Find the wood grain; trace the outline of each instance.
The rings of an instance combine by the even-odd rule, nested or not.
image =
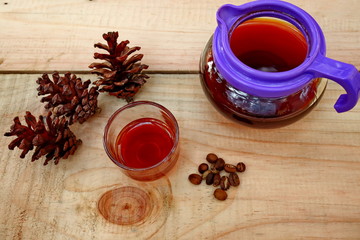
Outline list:
[[[56,165],[43,166],[41,160],[31,163],[31,154],[24,159],[19,158],[20,150],[8,151],[7,146],[12,138],[0,137],[0,240],[31,239],[222,239],[262,239],[266,240],[291,239],[360,239],[360,108],[356,107],[350,112],[337,115],[332,106],[343,90],[331,81],[321,101],[309,115],[294,124],[279,129],[252,129],[227,120],[213,108],[202,92],[197,73],[199,57],[216,26],[215,15],[217,9],[224,3],[242,4],[249,1],[163,0],[67,0],[59,1],[37,0],[0,2],[0,133],[8,131],[14,117],[19,115],[22,121],[26,110],[38,115],[44,112],[36,91],[36,81],[39,72],[66,71],[78,72],[81,78],[95,80],[95,76],[86,75],[94,51],[93,44],[102,41],[101,34],[108,31],[119,31],[120,39],[129,39],[132,46],[139,45],[144,56],[143,63],[150,65],[149,71],[151,78],[138,95],[137,100],[155,101],[167,107],[176,117],[180,126],[180,158],[174,169],[165,177],[153,182],[140,182],[132,180],[108,159],[102,144],[103,129],[110,115],[126,103],[107,95],[99,95],[99,107],[103,110],[82,125],[76,123],[71,129],[84,141],[73,157]],[[327,38],[327,52],[329,57],[351,63],[360,69],[360,20],[358,0],[288,0],[308,11],[318,22]],[[186,177],[195,171],[208,152],[215,152],[231,164],[243,160],[247,165],[247,171],[240,175],[241,183],[239,188],[230,189],[228,198],[224,203],[212,198],[214,187],[190,185]],[[105,194],[119,189],[138,189],[148,202],[143,218],[131,225],[119,225],[103,217],[98,208],[99,201]],[[111,203],[121,210],[121,201]]]
[[[100,95],[99,104],[102,111],[82,125],[74,124],[73,130],[83,143],[74,156],[67,160],[62,160],[57,166],[50,164],[44,167],[41,161],[30,163],[30,156],[19,160],[20,150],[9,151],[6,146],[11,140],[5,137],[0,138],[0,223],[0,239],[195,239],[240,239],[310,239],[360,239],[360,111],[358,107],[348,113],[338,114],[331,108],[342,90],[331,81],[320,104],[305,118],[289,126],[276,129],[253,129],[234,123],[216,112],[204,96],[197,74],[154,74],[138,95],[137,100],[149,100],[158,102],[173,112],[180,125],[181,154],[178,163],[168,176],[154,182],[144,183],[131,180],[107,158],[102,145],[103,130],[109,116],[125,103],[107,95]],[[36,95],[36,74],[0,74],[0,132],[7,132],[14,116],[24,116],[26,110],[30,110],[36,115],[40,114],[42,105]],[[151,197],[152,209],[145,220],[133,225],[123,226],[106,221],[96,208],[99,200],[106,191],[129,186],[141,189]],[[243,160],[247,165],[247,171],[240,176],[242,182],[239,188],[229,189],[229,199],[224,202],[216,201],[211,194],[214,188],[206,185],[195,186],[188,183],[187,176],[193,173],[208,152],[215,152],[232,164]],[[90,75],[80,75],[84,79],[95,79]]]
[[[0,72],[19,72],[23,73],[45,71],[88,71],[88,66],[93,60],[93,44],[102,41],[101,35],[105,32],[112,31],[119,31],[120,39],[129,39],[132,46],[138,45],[142,47],[141,52],[146,55],[142,61],[150,66],[149,71],[158,72],[163,71],[170,72],[197,72],[199,57],[206,43],[212,34],[216,26],[215,15],[217,8],[226,3],[241,4],[249,1],[239,0],[216,0],[212,1],[202,0],[138,0],[134,1],[126,0],[119,1],[115,0],[64,0],[60,1],[36,0],[29,0],[25,2],[20,0],[14,0],[0,3],[0,25],[1,29],[0,46]],[[319,0],[315,1],[307,0],[289,0],[307,11],[318,21],[326,36],[329,57],[351,63],[360,68],[360,29],[359,24],[360,20],[358,0]]]

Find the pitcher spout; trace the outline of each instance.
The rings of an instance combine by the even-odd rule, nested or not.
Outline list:
[[[241,16],[243,11],[243,7],[241,6],[237,6],[230,4],[226,4],[221,7],[218,10],[216,16],[219,29],[220,28],[227,31],[230,30],[234,23],[238,20],[239,16]]]

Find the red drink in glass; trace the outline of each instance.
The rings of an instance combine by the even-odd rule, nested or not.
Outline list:
[[[147,181],[158,179],[169,171],[176,163],[178,156],[179,128],[175,118],[165,107],[153,102],[142,101],[131,103],[117,110],[110,118],[105,128],[104,139],[104,145],[106,152],[111,160],[125,171],[125,173],[136,180]]]
[[[153,166],[157,164],[169,154],[174,144],[174,135],[168,127],[162,122],[156,119],[150,118],[142,118],[132,122],[125,126],[119,134],[117,140],[117,159],[121,159],[123,164],[132,168],[145,168]]]

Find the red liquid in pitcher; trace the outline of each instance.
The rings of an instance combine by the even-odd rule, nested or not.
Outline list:
[[[117,158],[122,164],[132,168],[147,168],[155,165],[164,159],[170,152],[174,144],[174,138],[171,130],[162,122],[156,119],[150,118],[143,118],[134,121],[125,126],[118,136],[116,144],[117,148]]]
[[[306,57],[308,49],[307,41],[302,33],[294,26],[284,21],[270,18],[256,18],[245,22],[236,27],[231,34],[230,41],[230,45],[233,52],[243,63],[257,70],[271,72],[280,72],[290,70],[300,65]]]

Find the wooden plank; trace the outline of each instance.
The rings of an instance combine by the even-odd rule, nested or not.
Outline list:
[[[71,127],[83,143],[74,156],[67,160],[62,160],[57,166],[50,164],[44,167],[41,161],[30,163],[30,156],[19,160],[20,150],[9,151],[6,146],[11,140],[2,136],[0,140],[0,183],[0,239],[180,239],[236,239],[240,236],[245,239],[358,239],[360,235],[360,142],[359,107],[347,113],[337,114],[331,107],[342,90],[331,81],[320,104],[305,118],[289,126],[277,129],[252,129],[229,121],[213,109],[204,96],[196,74],[182,75],[153,75],[138,95],[136,100],[151,100],[162,104],[174,113],[180,125],[181,140],[181,151],[178,163],[169,175],[157,181],[145,183],[134,181],[127,177],[107,158],[102,145],[103,130],[109,115],[126,103],[107,95],[100,95],[99,102],[102,111],[82,125],[76,124]],[[149,215],[141,222],[133,225],[123,226],[110,223],[101,216],[97,208],[98,201],[105,192],[125,186],[132,186],[149,193],[151,208]],[[2,75],[0,77],[0,128],[2,133],[8,131],[14,116],[23,116],[27,109],[36,115],[40,114],[42,105],[36,95],[36,75]],[[186,178],[193,173],[208,152],[215,152],[232,164],[243,160],[247,165],[247,171],[241,175],[241,187],[229,190],[229,199],[220,203],[212,197],[213,187],[204,185],[198,186],[191,185]],[[83,75],[83,79],[94,78],[90,75]]]
[[[224,3],[242,4],[248,1],[201,0],[195,1],[187,0],[175,1],[151,0],[124,1],[110,0],[103,1],[67,0],[60,1],[32,0],[27,1],[16,0],[0,4],[0,24],[1,28],[0,47],[0,72],[59,71],[88,71],[88,65],[93,61],[92,57],[94,51],[93,44],[100,41],[102,33],[109,31],[118,31],[122,40],[129,39],[132,46],[138,45],[142,47],[141,52],[146,55],[142,61],[150,66],[149,70],[157,72],[162,71],[182,71],[191,72],[198,71],[198,60],[203,48],[216,27],[215,14],[217,9]],[[360,2],[356,0],[334,0],[330,2],[326,0],[291,0],[291,2],[303,8],[315,17],[324,30],[328,45],[328,55],[333,58],[354,64],[360,69],[360,39],[359,28],[360,16],[358,12]]]

